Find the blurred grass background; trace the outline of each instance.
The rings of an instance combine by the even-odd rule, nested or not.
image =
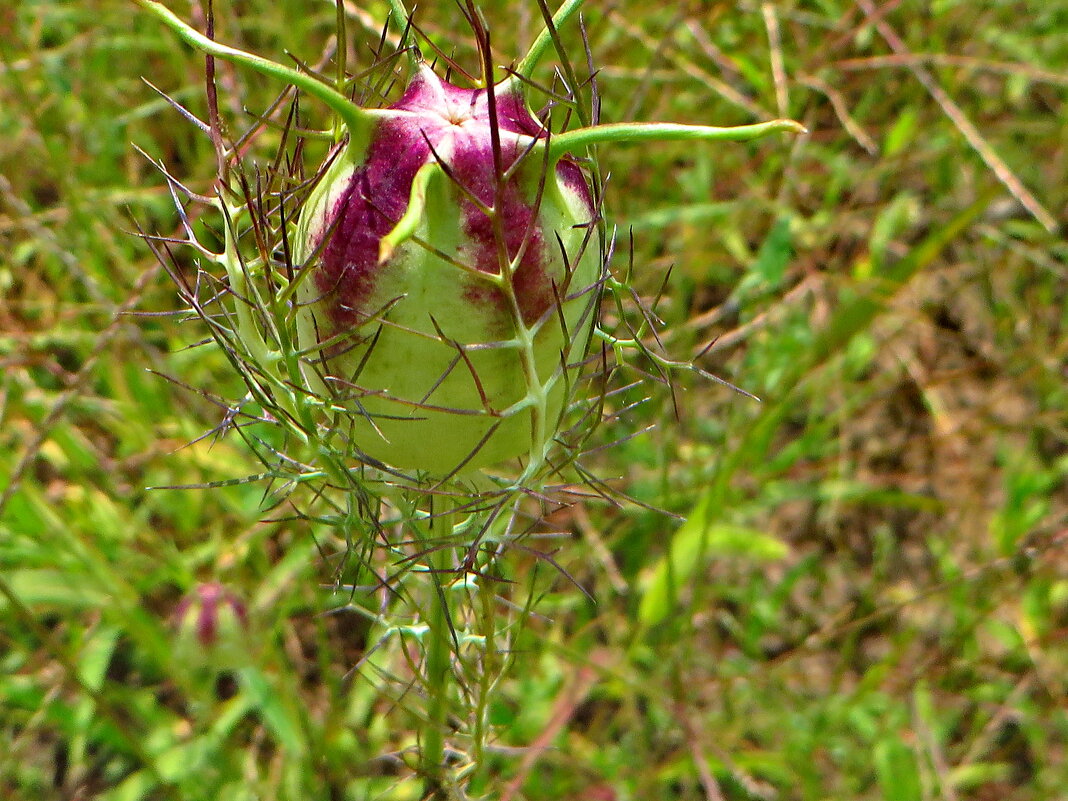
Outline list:
[[[700,365],[762,397],[762,404],[699,380],[657,394],[615,424],[612,438],[658,426],[598,455],[596,473],[643,502],[676,512],[686,523],[641,508],[578,504],[551,523],[574,534],[554,556],[597,600],[593,605],[560,576],[546,595],[493,715],[503,734],[493,770],[504,797],[536,799],[1055,799],[1068,793],[1068,244],[1068,7],[1062,2],[648,2],[590,0],[585,17],[606,119],[738,124],[787,115],[805,123],[811,135],[745,145],[618,147],[602,152],[625,267],[631,231],[636,285],[650,299],[664,284],[662,340],[686,358],[716,339]],[[262,484],[150,492],[147,487],[231,481],[259,470],[238,440],[195,440],[220,422],[224,410],[152,371],[232,399],[241,393],[221,354],[189,347],[205,334],[175,317],[175,291],[133,229],[175,232],[177,220],[163,181],[135,144],[196,190],[209,191],[215,163],[210,143],[141,81],[143,76],[203,117],[203,61],[125,2],[29,0],[0,10],[0,798],[20,799],[401,798],[388,759],[356,764],[351,754],[384,755],[399,744],[345,678],[364,647],[345,616],[327,616],[329,575],[307,521],[264,521]],[[180,597],[197,581],[223,581],[248,601],[255,622],[257,666],[242,682],[205,685],[175,649],[169,620]],[[322,62],[335,27],[332,3],[246,1],[218,3],[219,38],[278,59]],[[541,24],[534,1],[485,4],[500,64],[520,55]],[[279,86],[221,65],[222,110],[242,126],[274,99]],[[444,2],[419,8],[418,23],[460,62],[475,63],[456,8]],[[349,5],[349,69],[370,63],[386,3]],[[582,42],[572,29],[565,41],[581,64]]]

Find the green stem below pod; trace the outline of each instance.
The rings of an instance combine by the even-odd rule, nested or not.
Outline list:
[[[710,141],[726,141],[737,142],[753,140],[776,132],[806,133],[804,126],[792,120],[778,119],[762,123],[731,127],[721,127],[664,123],[615,123],[577,129],[552,136],[547,142],[550,162],[554,162],[564,155],[589,146],[614,142]]]
[[[303,73],[270,60],[217,42],[203,35],[179,18],[165,6],[153,0],[134,0],[137,4],[160,20],[185,42],[206,54],[249,67],[263,74],[291,84],[299,89],[323,102],[337,114],[351,134],[361,131],[370,125],[371,118],[365,111],[336,90],[309,74]],[[353,136],[353,141],[363,137]]]
[[[431,515],[427,563],[432,571],[429,584],[434,597],[428,598],[427,623],[429,629],[427,633],[425,678],[427,697],[427,715],[423,732],[421,760],[426,783],[426,796],[435,800],[446,798],[444,786],[445,744],[444,737],[448,715],[448,702],[451,686],[452,633],[449,614],[449,577],[452,566],[450,562],[453,514],[450,510],[442,509]],[[449,505],[448,498],[440,498],[442,504]]]

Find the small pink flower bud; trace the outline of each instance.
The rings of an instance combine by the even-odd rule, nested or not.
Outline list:
[[[219,583],[207,582],[198,584],[179,603],[174,612],[178,649],[186,659],[198,664],[223,669],[231,668],[247,661],[249,619],[246,606],[234,593]]]

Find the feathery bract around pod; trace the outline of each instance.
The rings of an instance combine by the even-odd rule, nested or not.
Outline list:
[[[657,122],[593,124],[552,133],[528,109],[523,95],[535,67],[556,40],[552,31],[577,14],[583,0],[565,0],[510,77],[493,86],[488,41],[482,41],[484,85],[470,90],[450,85],[421,63],[402,99],[386,109],[363,109],[323,79],[216,42],[194,30],[155,0],[135,0],[196,48],[288,82],[333,110],[347,140],[340,144],[299,213],[294,255],[284,232],[285,270],[278,271],[262,241],[251,260],[241,252],[240,218],[257,216],[261,204],[229,183],[218,204],[228,215],[225,251],[219,256],[234,298],[233,329],[217,332],[242,371],[252,397],[305,440],[344,454],[346,463],[359,460],[437,476],[476,470],[518,457],[524,463],[520,484],[549,462],[556,432],[579,378],[577,366],[595,329],[601,285],[617,293],[620,283],[607,277],[599,214],[581,166],[569,156],[614,142],[747,141],[775,132],[803,132],[796,121],[776,120],[730,128]],[[615,349],[645,348],[639,337],[617,340],[603,331],[598,334]],[[575,111],[575,86],[565,88],[557,102]],[[648,352],[666,370],[679,366]]]
[[[519,455],[539,459],[555,431],[571,376],[567,365],[580,358],[593,323],[601,261],[590,189],[579,165],[564,157],[551,164],[537,144],[548,136],[513,85],[496,92],[450,86],[425,65],[418,71],[401,100],[376,114],[363,146],[339,152],[306,205],[299,231],[302,261],[310,274],[302,278],[299,322],[302,348],[316,352],[311,379],[355,415],[356,445],[365,455],[397,467],[438,473],[483,467]]]

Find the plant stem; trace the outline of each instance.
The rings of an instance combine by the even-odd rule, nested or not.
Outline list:
[[[538,35],[528,52],[517,66],[515,72],[524,77],[529,78],[537,65],[553,43],[556,36],[555,30],[567,23],[570,18],[583,7],[584,0],[565,0],[552,18],[552,26],[546,25]],[[502,92],[505,87],[511,87],[518,79],[509,76],[502,84]]]
[[[427,611],[428,641],[426,645],[426,668],[427,716],[424,729],[421,759],[426,782],[426,796],[444,801],[447,797],[444,785],[444,733],[447,725],[448,701],[451,685],[452,628],[449,612],[448,583],[453,566],[450,562],[453,514],[447,509],[435,511],[432,504],[428,558],[434,595],[429,601],[430,607]],[[434,499],[442,506],[448,506],[449,500],[440,496]]]
[[[483,639],[482,646],[483,650],[479,673],[479,683],[478,702],[474,722],[472,756],[475,767],[472,782],[477,785],[484,781],[487,774],[485,755],[485,747],[489,725],[489,700],[499,676],[496,634],[496,619],[492,593],[488,581],[480,578],[477,586],[478,602],[481,608],[478,618]],[[489,555],[485,563],[487,567],[493,560]]]
[[[667,123],[615,123],[582,128],[556,135],[547,140],[550,162],[554,162],[564,155],[587,146],[612,142],[709,141],[747,141],[777,132],[806,133],[804,126],[792,120],[773,120],[762,123],[732,127],[721,127]]]
[[[133,0],[140,6],[173,30],[183,41],[207,54],[249,67],[261,73],[289,83],[323,102],[337,114],[351,133],[361,130],[369,125],[369,118],[365,111],[333,88],[312,75],[306,74],[270,60],[217,42],[200,33],[179,18],[165,6],[153,0]]]

